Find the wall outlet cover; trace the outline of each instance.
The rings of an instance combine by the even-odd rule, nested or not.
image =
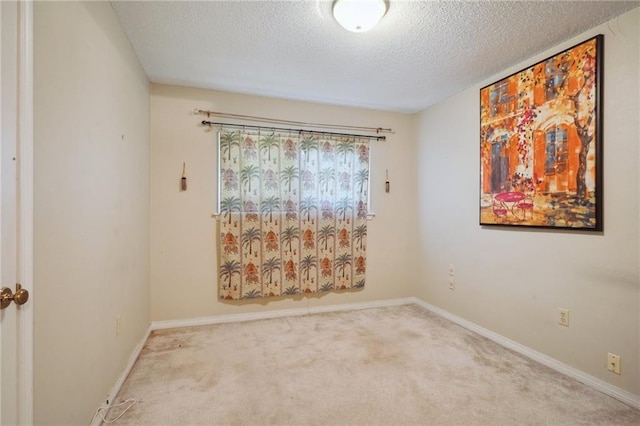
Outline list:
[[[617,355],[610,353],[608,353],[607,362],[607,370],[620,375],[621,373],[621,357]]]

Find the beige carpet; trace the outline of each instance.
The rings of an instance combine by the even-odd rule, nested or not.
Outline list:
[[[125,425],[409,425],[640,425],[640,411],[585,386],[414,305],[401,306],[157,331],[152,334],[116,400],[132,398],[139,400],[116,424]],[[119,413],[114,407],[108,417],[112,418]]]

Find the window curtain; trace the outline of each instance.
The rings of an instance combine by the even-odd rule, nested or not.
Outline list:
[[[364,287],[366,266],[367,205],[369,170],[369,138],[353,136],[336,136],[303,132],[279,133],[268,130],[234,130],[222,129],[219,133],[220,212],[219,221],[220,254],[219,265],[219,298],[230,300],[323,292]]]

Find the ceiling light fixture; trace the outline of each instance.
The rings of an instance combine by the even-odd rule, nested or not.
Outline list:
[[[387,10],[387,4],[386,0],[335,0],[333,7],[333,13],[337,22],[346,29],[353,32],[364,32],[374,27],[384,15]]]

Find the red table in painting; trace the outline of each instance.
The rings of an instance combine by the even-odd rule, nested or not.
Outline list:
[[[514,217],[519,218],[515,212],[515,208],[518,204],[521,201],[525,198],[525,194],[521,192],[504,192],[495,195],[494,197],[496,201],[500,202]]]

